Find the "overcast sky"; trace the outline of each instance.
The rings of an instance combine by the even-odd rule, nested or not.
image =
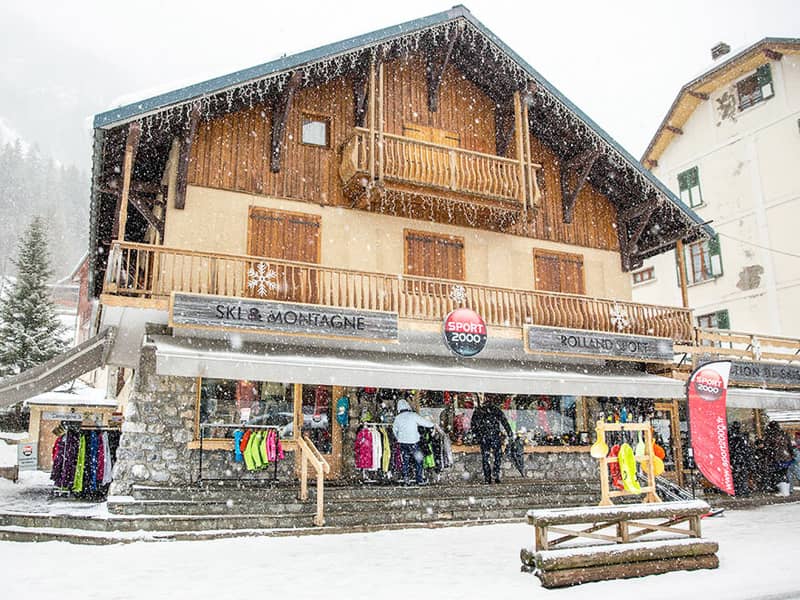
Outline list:
[[[421,0],[347,2],[343,0],[287,2],[228,0],[222,2],[145,0],[122,2],[115,0],[46,0],[23,2],[9,0],[0,5],[0,137],[13,132],[57,159],[89,168],[91,116],[118,104],[121,98],[128,102],[345,38],[445,10],[453,5],[453,1]],[[682,85],[711,66],[710,48],[721,40],[739,49],[767,36],[800,37],[800,3],[796,0],[673,0],[655,3],[644,0],[606,1],[470,0],[465,7],[638,158]]]

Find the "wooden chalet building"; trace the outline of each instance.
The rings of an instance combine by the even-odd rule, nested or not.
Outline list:
[[[126,495],[139,484],[187,487],[201,479],[257,479],[268,474],[290,482],[316,471],[341,482],[392,478],[360,467],[353,457],[358,430],[391,421],[401,397],[444,427],[453,451],[453,464],[438,475],[442,483],[482,480],[480,460],[468,427],[477,395],[497,398],[526,447],[522,476],[509,466],[506,478],[597,481],[597,465],[587,452],[596,419],[625,412],[655,418],[657,435],[668,447],[667,468],[680,471],[681,443],[678,402],[685,384],[670,376],[676,352],[697,342],[691,309],[631,302],[631,272],[647,258],[713,235],[713,231],[604,131],[460,5],[451,10],[274,61],[99,114],[95,119],[89,294],[99,299],[98,337],[87,345],[85,366],[101,360],[119,371],[119,397],[125,413],[111,494]],[[276,427],[287,456],[274,470],[249,472],[233,453],[236,428]],[[459,309],[467,346],[486,333],[481,352],[456,354],[448,347],[442,324]],[[474,329],[473,313],[486,324]]]

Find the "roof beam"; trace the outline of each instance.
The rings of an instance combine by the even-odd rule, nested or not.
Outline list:
[[[431,112],[437,112],[438,108],[439,93],[444,73],[446,68],[450,61],[454,46],[458,39],[460,34],[460,29],[455,29],[453,35],[449,41],[443,57],[440,61],[436,60],[437,56],[432,52],[426,67],[428,88],[428,107]]]
[[[122,188],[117,200],[117,207],[115,211],[115,219],[112,231],[112,238],[124,241],[125,231],[127,220],[127,212],[130,187],[136,155],[141,135],[141,122],[135,121],[128,126],[124,155],[123,156],[122,173],[123,177]]]
[[[353,79],[354,107],[354,122],[356,127],[365,127],[368,108],[368,102],[369,94],[368,90],[369,74],[369,65],[364,65],[355,72]]]
[[[683,132],[684,133],[682,129],[671,125],[666,125],[664,129],[678,135],[683,135]]]
[[[151,227],[152,226],[158,232],[161,240],[164,240],[164,222],[156,217],[155,216],[147,205],[145,200],[135,195],[131,194],[129,197],[129,201],[145,219]]]
[[[782,53],[768,48],[763,51],[766,57],[770,60],[776,61],[780,61],[784,55]]]
[[[281,150],[284,144],[284,140],[286,124],[291,106],[295,93],[299,87],[304,73],[299,69],[293,72],[288,82],[276,100],[272,110],[271,145],[271,154],[270,167],[272,172],[276,173],[280,171],[281,155]]]
[[[185,205],[186,192],[188,183],[188,170],[190,159],[191,148],[196,134],[200,116],[200,106],[196,102],[192,107],[188,118],[183,130],[183,134],[180,140],[180,148],[178,162],[176,189],[174,204],[176,209],[184,209]],[[163,223],[162,225],[162,240],[163,238]]]
[[[600,149],[589,149],[577,155],[568,161],[562,162],[561,167],[561,182],[563,219],[564,223],[572,223],[574,208],[579,193],[586,181],[592,168],[600,154]],[[574,185],[570,187],[570,179],[575,179]]]
[[[688,95],[689,95],[693,97],[704,101],[709,99],[709,94],[695,91],[691,90],[687,91]]]

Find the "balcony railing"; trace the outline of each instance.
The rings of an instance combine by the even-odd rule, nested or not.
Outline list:
[[[252,297],[369,310],[398,312],[399,318],[440,321],[451,311],[461,306],[469,307],[479,313],[489,325],[518,328],[528,324],[665,337],[681,342],[691,342],[693,333],[691,311],[680,308],[639,304],[617,300],[471,284],[467,282],[358,271],[253,256],[206,253],[127,242],[113,242],[104,287],[105,294],[152,299],[167,299],[172,291],[240,297]],[[264,295],[259,294],[257,286],[252,286],[251,270],[264,274]],[[619,328],[623,320],[628,326]]]
[[[380,134],[383,142],[378,142],[379,134],[373,132],[375,153],[371,157],[370,133],[368,129],[354,128],[354,134],[344,146],[340,174],[345,185],[356,176],[374,175],[377,179],[513,204],[520,208],[526,205],[537,206],[541,195],[536,174],[541,165],[428,142],[386,133]]]

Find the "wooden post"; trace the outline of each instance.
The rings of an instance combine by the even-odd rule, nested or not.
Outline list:
[[[375,180],[376,171],[375,142],[376,112],[376,83],[375,64],[373,60],[370,64],[369,83],[369,178],[370,186]]]
[[[121,193],[120,211],[119,215],[118,224],[117,239],[124,242],[127,218],[128,204],[134,162],[141,134],[141,124],[138,122],[133,122],[129,126],[123,162],[123,183]]]
[[[382,185],[384,176],[384,156],[385,154],[384,145],[384,66],[383,61],[380,61],[378,69],[378,96],[377,100],[378,130],[378,180]]]
[[[527,181],[527,192],[526,213],[529,204],[532,211],[535,207],[536,202],[535,185],[535,176],[531,165],[532,161],[531,152],[529,119],[528,106],[527,102],[521,102],[522,108],[522,133],[524,145],[524,160],[526,169]]]
[[[522,127],[521,93],[517,90],[513,94],[514,112],[515,134],[515,141],[517,157],[519,164],[519,200],[523,208],[523,215],[527,221],[527,190],[525,172],[525,157]]]
[[[675,249],[677,257],[679,275],[679,279],[681,291],[682,303],[683,308],[689,308],[688,292],[687,285],[686,269],[684,257],[684,249],[682,240],[677,240]]]
[[[306,456],[306,452],[304,442],[299,441],[298,445],[298,449],[300,449],[301,459],[300,498],[303,502],[308,499],[308,488],[307,484],[308,476],[308,457]]]

